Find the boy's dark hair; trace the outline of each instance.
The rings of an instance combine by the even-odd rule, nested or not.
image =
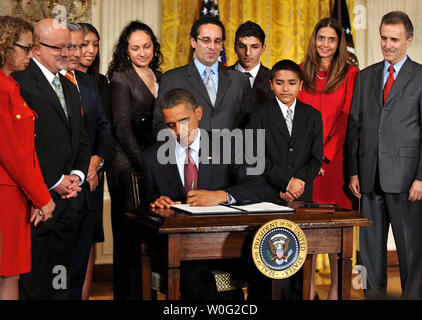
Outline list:
[[[191,28],[190,35],[190,36],[196,40],[198,36],[199,32],[199,28],[203,25],[208,24],[213,24],[219,26],[222,30],[222,40],[225,41],[226,39],[225,32],[225,28],[223,24],[219,19],[219,18],[212,16],[203,16],[201,17],[195,21]]]
[[[236,46],[238,39],[242,37],[248,37],[252,36],[258,38],[263,46],[265,42],[265,33],[262,28],[258,24],[251,21],[247,21],[239,26],[236,32],[235,37],[235,46]]]
[[[293,72],[297,74],[301,82],[303,78],[302,72],[300,68],[294,61],[286,59],[279,61],[275,64],[274,65],[271,70],[271,80],[273,80],[277,71],[284,70],[288,70]]]
[[[184,103],[187,108],[194,110],[197,106],[196,101],[192,93],[189,91],[185,89],[181,88],[178,88],[170,90],[163,96],[163,98],[160,105],[161,109],[170,109],[174,107],[183,103]]]

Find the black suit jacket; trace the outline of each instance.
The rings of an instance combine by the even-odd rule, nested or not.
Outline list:
[[[219,63],[218,76],[218,84],[217,97],[214,106],[212,106],[208,93],[201,77],[193,61],[187,65],[174,69],[170,70],[163,75],[157,99],[155,103],[154,116],[154,131],[156,135],[160,129],[166,128],[162,118],[160,103],[165,93],[172,89],[179,88],[183,88],[189,90],[195,98],[196,104],[202,106],[203,110],[203,116],[199,123],[199,127],[206,130],[226,128],[230,130],[244,127],[247,123],[250,111],[251,95],[251,88],[247,76],[235,70],[230,69]]]
[[[91,156],[96,155],[104,159],[106,158],[109,148],[110,138],[110,125],[106,117],[97,88],[94,78],[90,75],[79,71],[75,71],[75,75],[78,85],[84,113],[84,121],[91,147]],[[81,194],[78,195],[80,208],[84,198],[86,199],[87,203],[91,210],[97,210],[98,204],[98,199],[99,195],[96,193],[97,189],[93,192],[90,192],[89,185],[86,181],[83,185]]]
[[[62,175],[70,174],[70,170],[80,170],[86,175],[89,164],[90,155],[91,153],[87,134],[81,113],[81,102],[78,90],[73,83],[60,74],[60,80],[62,85],[69,117],[69,119],[67,119],[57,96],[50,84],[34,61],[31,60],[29,65],[24,71],[12,74],[13,76],[20,85],[21,94],[30,107],[37,113],[38,117],[35,123],[35,147],[43,175],[49,189],[58,182]]]
[[[292,177],[298,178],[306,182],[305,191],[300,200],[312,201],[313,181],[322,166],[323,152],[323,142],[322,119],[320,112],[312,107],[297,100],[294,115],[292,132],[292,136],[290,137],[284,117],[276,98],[264,105],[252,113],[250,127],[254,129],[265,129],[265,160],[266,166],[264,176],[269,184],[278,190],[274,197],[278,196],[279,191],[285,192],[289,182]]]
[[[252,110],[261,105],[273,99],[274,99],[274,94],[272,90],[269,82],[271,79],[271,70],[261,64],[253,85],[252,90],[252,95],[251,102]],[[236,63],[228,68],[235,70],[235,66],[238,62]]]
[[[213,158],[212,147],[217,145],[209,132],[201,129],[200,154],[200,158],[209,159],[208,163],[200,163],[198,174],[198,189],[214,191],[217,190],[224,190],[235,198],[238,203],[250,203],[263,201],[267,200],[271,193],[271,188],[260,175],[246,175],[246,165],[242,164],[235,164],[234,160],[234,148],[230,151],[232,152],[230,164],[223,164],[223,144],[220,143],[219,161]],[[146,203],[151,203],[164,194],[174,201],[186,202],[186,192],[179,174],[178,168],[176,163],[160,164],[157,159],[157,152],[164,143],[160,142],[145,150],[143,154],[144,170],[143,193]],[[171,139],[170,147],[165,154],[169,157],[175,153],[175,141]],[[206,134],[210,137],[208,142],[203,138]],[[204,154],[205,150],[210,150],[208,155]]]

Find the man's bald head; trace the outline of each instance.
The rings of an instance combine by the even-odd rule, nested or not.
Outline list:
[[[36,43],[33,52],[35,58],[52,73],[55,74],[62,69],[66,69],[71,39],[70,32],[66,26],[59,21],[50,18],[39,20],[34,27],[34,31]]]

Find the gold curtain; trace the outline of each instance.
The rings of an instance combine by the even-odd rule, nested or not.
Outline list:
[[[220,18],[226,29],[226,38],[225,45],[227,64],[231,65],[238,61],[234,49],[235,32],[240,24],[248,20],[258,23],[263,29],[266,34],[266,50],[261,60],[264,65],[270,68],[278,61],[282,59],[290,59],[300,64],[304,58],[310,36],[316,23],[322,18],[331,16],[334,0],[260,0],[256,1],[236,0],[218,0]],[[199,16],[202,0],[162,0],[161,47],[164,59],[161,67],[163,71],[188,64],[192,58],[192,51],[190,45],[190,27]],[[322,270],[329,268],[328,255],[319,255],[317,261],[317,269]],[[347,0],[350,19],[353,20],[353,9],[355,0]],[[353,260],[355,264],[355,249]],[[356,236],[354,246],[356,249]],[[352,31],[355,37],[355,30]]]
[[[260,24],[266,34],[266,50],[261,60],[263,64],[270,68],[278,61],[285,58],[291,59],[298,63],[303,60],[310,36],[315,25],[321,18],[330,16],[334,2],[334,0],[260,0],[256,1],[236,0],[218,0],[220,18],[226,29],[226,39],[225,44],[226,56],[228,65],[235,63],[237,59],[234,50],[234,40],[236,30],[241,23],[250,20]],[[199,16],[202,0],[162,0],[161,46],[164,59],[162,70],[164,71],[187,64],[192,58],[189,33],[192,24]],[[353,9],[354,0],[348,0],[349,16]]]

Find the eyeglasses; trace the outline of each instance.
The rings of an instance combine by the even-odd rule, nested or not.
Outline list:
[[[49,45],[39,41],[40,44],[46,47],[56,50],[58,52],[65,52],[67,50],[72,50],[72,51],[74,50],[72,45],[66,46],[56,47],[58,46]]]
[[[26,46],[16,43],[13,44],[21,48],[26,51],[27,54],[29,54],[33,48],[34,46],[35,45],[27,46]]]
[[[207,45],[213,42],[217,45],[221,45],[223,43],[223,39],[219,38],[217,38],[213,40],[211,38],[207,37],[201,37],[203,38],[197,37],[197,39],[198,39],[203,43]]]

